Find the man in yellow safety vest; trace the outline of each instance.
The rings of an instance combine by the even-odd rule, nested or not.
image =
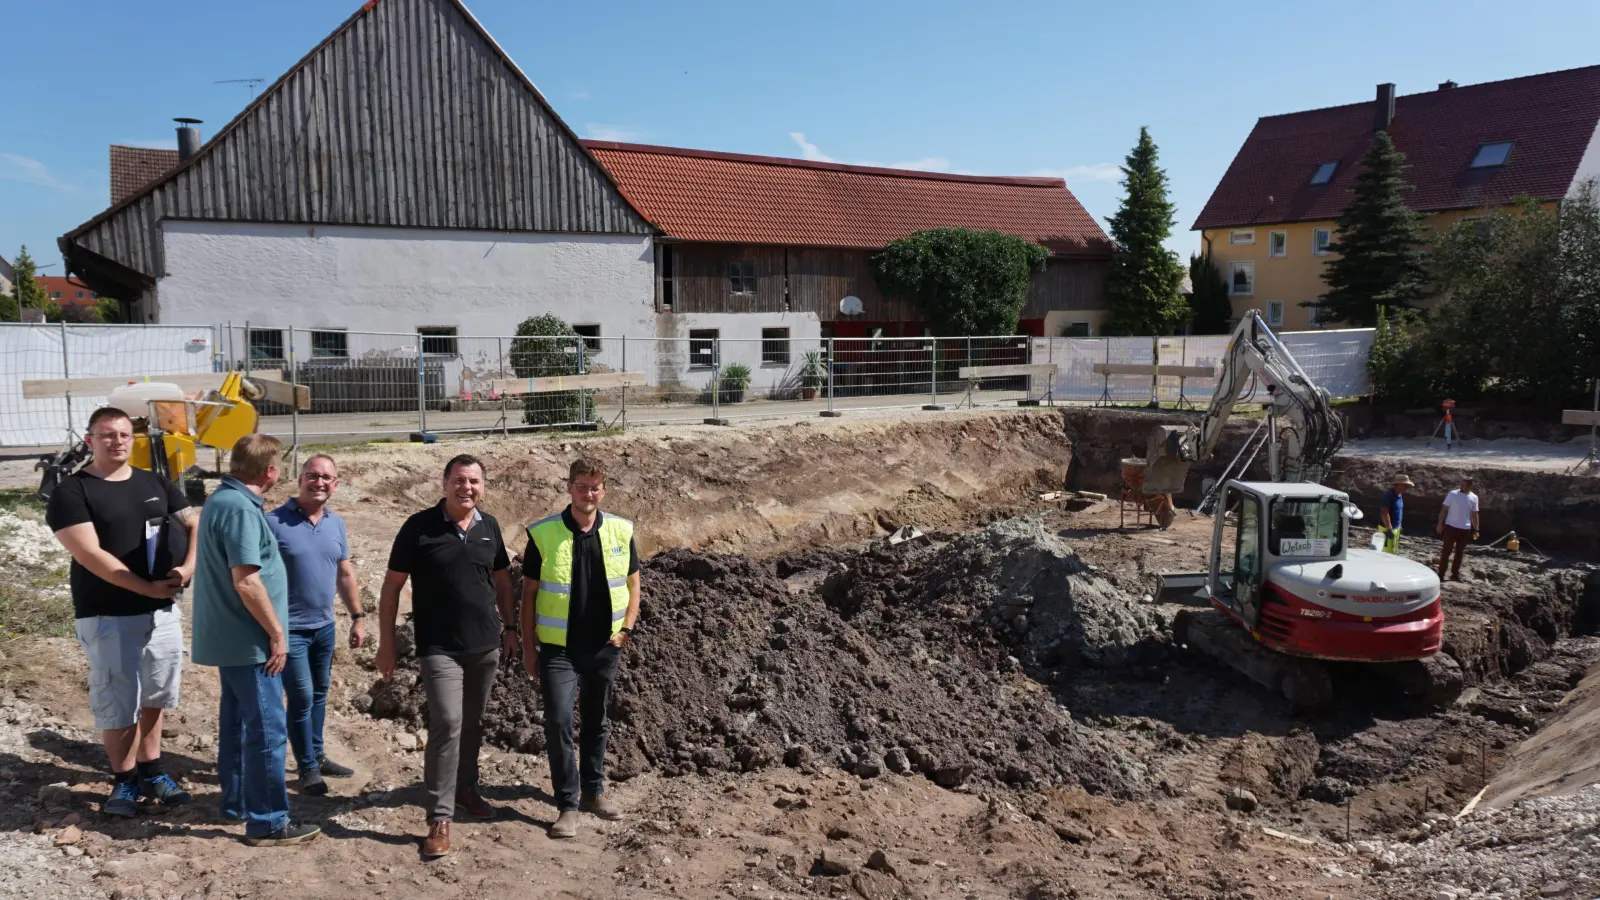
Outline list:
[[[571,502],[566,510],[527,526],[529,541],[523,556],[521,627],[525,670],[542,683],[547,750],[559,817],[549,830],[552,838],[574,838],[580,810],[611,821],[622,817],[617,805],[605,796],[604,759],[608,728],[606,710],[621,651],[630,638],[640,607],[640,567],[632,522],[598,510],[605,495],[606,473],[598,460],[580,458],[571,463],[567,487]],[[580,704],[579,761],[573,759],[574,703]]]

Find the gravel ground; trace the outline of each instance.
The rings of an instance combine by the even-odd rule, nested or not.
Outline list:
[[[1513,898],[1592,898],[1600,895],[1600,785],[1577,793],[1520,801],[1509,808],[1476,812],[1457,821],[1438,815],[1426,827],[1433,835],[1417,843],[1388,843],[1373,861],[1377,880],[1390,895],[1433,900],[1509,900]]]
[[[1397,465],[1425,463],[1564,473],[1573,468],[1588,452],[1588,441],[1584,439],[1563,443],[1514,438],[1458,441],[1448,451],[1441,437],[1430,442],[1425,438],[1385,438],[1348,441],[1340,455],[1392,460]]]

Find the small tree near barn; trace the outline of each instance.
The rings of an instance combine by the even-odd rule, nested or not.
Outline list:
[[[510,364],[518,378],[533,378],[579,374],[581,354],[585,352],[584,340],[566,321],[557,316],[547,314],[526,319],[519,325],[510,349]],[[581,390],[526,394],[522,399],[524,423],[530,425],[561,425],[594,420],[594,399]]]
[[[928,320],[936,336],[1014,335],[1027,296],[1031,274],[1044,269],[1049,253],[1044,247],[1012,234],[956,228],[939,228],[915,232],[891,243],[872,258],[872,271],[885,296],[910,300]]]
[[[1175,222],[1175,207],[1167,195],[1167,173],[1157,165],[1158,151],[1146,128],[1141,128],[1139,142],[1125,159],[1123,186],[1127,192],[1120,208],[1108,221],[1114,249],[1104,288],[1109,315],[1103,333],[1115,335],[1155,335],[1171,333],[1189,319],[1189,310],[1180,290],[1183,271],[1176,254],[1164,247]]]

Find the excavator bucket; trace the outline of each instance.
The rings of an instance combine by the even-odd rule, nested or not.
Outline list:
[[[1181,439],[1186,429],[1181,426],[1156,426],[1150,436],[1145,458],[1146,462],[1144,476],[1143,491],[1146,495],[1182,493],[1191,463],[1183,457]]]
[[[246,399],[251,387],[237,371],[228,375],[220,389],[212,393],[207,399],[232,404],[231,406],[205,406],[196,418],[195,439],[204,445],[229,451],[239,439],[256,431],[259,419],[256,408]]]

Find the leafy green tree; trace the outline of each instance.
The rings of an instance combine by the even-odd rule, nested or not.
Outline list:
[[[1368,354],[1367,366],[1375,395],[1386,403],[1409,407],[1422,407],[1434,405],[1443,398],[1432,387],[1428,377],[1433,367],[1425,364],[1425,356],[1429,350],[1426,325],[1418,311],[1401,309],[1391,314],[1385,308],[1379,308],[1374,338]]]
[[[583,340],[566,321],[557,316],[548,314],[525,319],[518,327],[510,348],[510,361],[512,369],[519,378],[547,377],[579,374],[580,354],[586,353]],[[560,425],[578,423],[583,410],[587,409],[586,421],[595,422],[593,397],[588,392],[576,390],[524,395],[522,399],[523,423],[531,425]]]
[[[1108,220],[1114,249],[1104,289],[1109,314],[1104,334],[1143,335],[1168,334],[1181,327],[1191,314],[1180,292],[1183,270],[1176,254],[1164,247],[1176,221],[1174,204],[1168,198],[1168,176],[1157,164],[1158,150],[1147,129],[1142,127],[1137,145],[1126,158],[1122,184],[1127,192],[1118,211]]]
[[[916,232],[893,242],[871,259],[873,274],[885,296],[908,299],[927,317],[936,335],[1014,335],[1028,292],[1031,274],[1043,270],[1050,253],[1041,246],[1017,236],[994,231],[980,231],[958,228],[939,228]]]
[[[1337,236],[1328,249],[1338,255],[1327,264],[1324,277],[1329,289],[1320,299],[1304,305],[1320,308],[1322,321],[1337,321],[1363,327],[1375,325],[1380,306],[1392,310],[1414,307],[1424,294],[1427,279],[1422,218],[1405,204],[1405,195],[1414,188],[1404,180],[1405,156],[1396,148],[1386,131],[1375,134],[1351,191],[1352,199],[1337,219]]]
[[[1214,262],[1210,252],[1203,254],[1191,254],[1189,268],[1190,279],[1193,293],[1190,299],[1190,306],[1192,314],[1192,333],[1200,335],[1229,333],[1233,310],[1226,279]]]
[[[23,244],[13,264],[14,276],[13,280],[12,299],[14,305],[8,320],[15,321],[19,316],[17,310],[33,308],[44,309],[48,312],[54,304],[47,291],[37,280],[37,265]]]

